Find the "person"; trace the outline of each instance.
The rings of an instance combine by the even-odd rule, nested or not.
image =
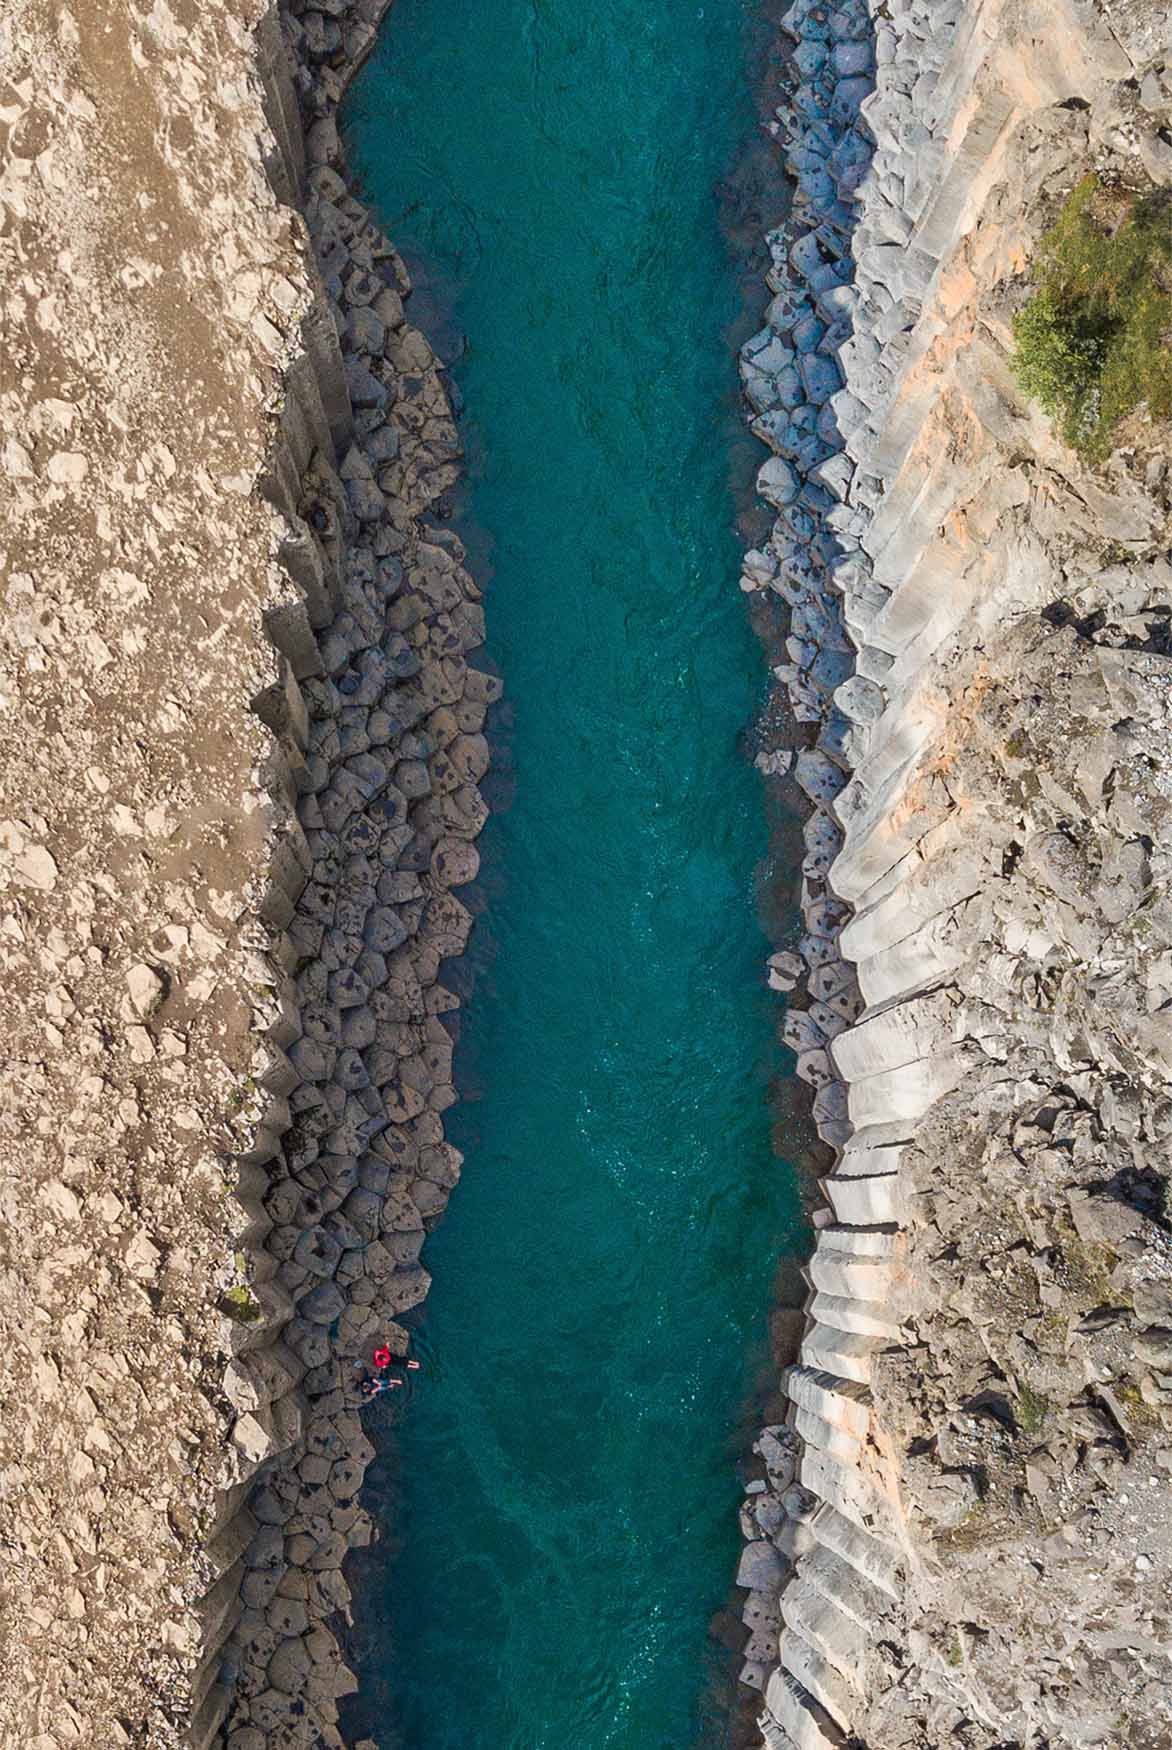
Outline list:
[[[388,1346],[384,1345],[375,1349],[373,1355],[373,1366],[380,1371],[390,1367],[392,1360],[392,1355]]]
[[[400,1380],[383,1376],[367,1376],[362,1382],[360,1389],[363,1397],[370,1400],[384,1392],[400,1387],[404,1383]]]

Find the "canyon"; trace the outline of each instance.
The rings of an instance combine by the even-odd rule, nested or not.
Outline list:
[[[344,157],[339,106],[385,23],[381,0],[336,0],[257,15],[227,0],[145,7],[9,0],[3,12],[5,529],[3,922],[0,955],[10,1032],[3,1096],[0,1730],[12,1744],[298,1746],[372,1744],[363,1643],[373,1533],[396,1535],[394,1494],[365,1487],[368,1465],[401,1438],[357,1388],[376,1343],[406,1355],[436,1257],[459,1256],[461,1142],[478,1146],[453,1070],[473,916],[509,896],[478,877],[501,680],[485,657],[484,575],[453,520],[468,458],[434,313]],[[795,6],[784,14],[769,127],[788,214],[770,233],[766,324],[739,349],[743,392],[771,516],[742,566],[747,610],[785,635],[755,756],[772,818],[798,808],[805,842],[797,923],[764,968],[824,1150],[804,1323],[774,1322],[782,1390],[742,1472],[739,1706],[703,1727],[772,1748],[1172,1744],[1169,1678],[1172,1295],[1166,1160],[1172,912],[1168,911],[1169,423],[1141,403],[1094,462],[1069,446],[1015,371],[1015,325],[1051,227],[1084,177],[1132,202],[1172,187],[1172,56],[1158,9],[1033,0]],[[704,1466],[731,1436],[774,1255],[800,1245],[795,1180],[763,1148],[764,1077],[732,1067],[739,1161],[735,1301],[697,1311],[731,1326],[705,1366],[721,1402],[679,1406],[709,1565],[664,1608],[685,1625],[672,1657],[699,1694],[703,1619],[734,1579],[735,1455],[727,1454],[727,1534]],[[744,846],[684,893],[690,909],[738,912],[715,946],[731,1065],[765,1036]],[[727,641],[723,746],[738,832],[756,804],[733,743],[757,662],[724,548],[701,539],[705,636]],[[606,1696],[597,1742],[645,1743],[698,1728],[655,1711],[628,1722]],[[657,1449],[634,1478],[670,1503],[671,1469]],[[679,846],[667,840],[659,907],[671,919]],[[677,668],[700,632],[679,600]],[[529,1736],[579,1729],[538,1705]],[[732,492],[718,458],[701,522]],[[509,633],[524,680],[523,616]]]

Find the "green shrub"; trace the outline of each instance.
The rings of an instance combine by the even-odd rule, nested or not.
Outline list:
[[[254,1322],[262,1315],[262,1309],[246,1285],[237,1285],[225,1291],[221,1297],[220,1304],[222,1309],[227,1316],[239,1322],[246,1323]]]
[[[1057,421],[1064,439],[1089,460],[1101,460],[1109,453],[1118,423],[1145,401],[1154,417],[1172,415],[1172,205],[1163,191],[1134,201],[1123,210],[1118,196],[1105,192],[1090,174],[1071,192],[1055,224],[1042,240],[1033,296],[1014,321],[1015,373],[1023,389]]]

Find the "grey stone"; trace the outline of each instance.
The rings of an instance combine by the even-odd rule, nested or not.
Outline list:
[[[842,79],[869,73],[873,65],[873,57],[870,44],[864,40],[838,42],[835,46],[832,55],[835,72]]]
[[[399,455],[401,442],[399,430],[389,423],[380,425],[368,436],[365,447],[368,454],[376,465],[381,465],[392,461]]]
[[[846,777],[840,767],[818,750],[804,750],[798,754],[795,764],[795,776],[800,787],[814,803],[829,804],[843,787]]]
[[[281,1526],[290,1516],[291,1511],[270,1486],[257,1491],[252,1499],[251,1508],[254,1516],[262,1526]]]
[[[329,1277],[333,1275],[341,1255],[341,1248],[333,1237],[323,1228],[313,1228],[303,1233],[295,1248],[293,1255],[294,1261],[313,1275],[320,1277]]]
[[[371,948],[382,954],[389,954],[406,941],[408,932],[398,912],[387,906],[377,906],[370,911],[364,927],[364,939]]]
[[[298,1635],[281,1642],[269,1661],[268,1676],[273,1688],[289,1696],[297,1696],[301,1691],[309,1674],[311,1662],[303,1640]]]
[[[326,1282],[317,1287],[299,1301],[298,1310],[302,1317],[320,1325],[328,1325],[337,1320],[345,1309],[345,1299],[332,1282]]]
[[[865,77],[849,77],[840,80],[835,86],[833,100],[833,113],[845,119],[850,119],[857,113],[861,105],[874,89],[873,80]]]
[[[347,1045],[337,1056],[333,1079],[343,1088],[351,1093],[370,1085],[370,1079],[358,1050]]]
[[[747,1544],[742,1552],[736,1577],[736,1584],[751,1591],[774,1593],[779,1590],[786,1571],[786,1564],[770,1542],[763,1539]]]
[[[247,1608],[265,1611],[276,1592],[282,1569],[254,1569],[246,1574],[241,1584],[241,1597]]]
[[[343,1208],[345,1215],[363,1237],[369,1240],[376,1238],[380,1227],[382,1211],[382,1197],[372,1189],[354,1189],[347,1198]]]
[[[799,356],[798,368],[807,398],[815,407],[819,406],[842,388],[841,376],[835,361],[825,354],[814,352],[805,352]]]
[[[372,479],[347,479],[346,484],[346,496],[350,501],[350,508],[361,523],[375,523],[387,510],[387,501]]]
[[[352,403],[356,407],[373,407],[384,409],[389,399],[389,390],[360,359],[352,357],[345,362],[345,374]]]
[[[254,1697],[250,1705],[252,1717],[265,1733],[275,1732],[288,1717],[292,1706],[292,1693],[273,1686]]]
[[[306,1564],[313,1571],[339,1569],[347,1551],[347,1542],[343,1536],[335,1532],[331,1532],[319,1542]]]
[[[346,326],[346,333],[352,347],[359,351],[379,357],[383,350],[385,335],[384,325],[369,306],[358,306],[351,309]]]
[[[797,497],[800,483],[792,468],[780,457],[774,456],[767,460],[758,471],[757,486],[762,497],[779,508],[793,502]]]

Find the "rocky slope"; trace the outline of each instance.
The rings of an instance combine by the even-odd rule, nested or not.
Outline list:
[[[208,1581],[200,1537],[213,1515],[229,1412],[222,1386],[227,1344],[219,1296],[233,1281],[233,1213],[224,1163],[248,1136],[245,1090],[261,1068],[255,1033],[276,1008],[260,915],[280,818],[259,775],[272,739],[246,705],[279,677],[263,618],[288,596],[270,511],[252,488],[272,437],[268,413],[309,296],[298,233],[263,177],[264,125],[252,76],[254,46],[243,9],[215,2],[196,10],[10,0],[0,11],[0,145],[3,482],[3,737],[0,964],[5,1013],[0,1249],[0,1740],[35,1747],[169,1741],[181,1730],[200,1633],[189,1606]]]
[[[404,1354],[409,1336],[396,1319],[422,1300],[430,1283],[419,1252],[458,1178],[461,1156],[444,1141],[442,1114],[455,1098],[451,1080],[455,994],[440,981],[441,963],[463,953],[473,918],[452,892],[477,875],[476,840],[487,814],[477,786],[489,763],[483,724],[501,683],[469,666],[466,655],[483,642],[483,613],[457,537],[434,521],[456,476],[460,448],[439,366],[426,340],[403,316],[410,284],[402,262],[340,175],[336,110],[346,83],[374,38],[384,0],[350,6],[299,6],[262,22],[259,40],[268,111],[279,151],[269,169],[276,187],[303,211],[316,268],[305,356],[294,365],[265,486],[284,518],[283,558],[301,594],[278,629],[286,663],[281,690],[261,705],[288,769],[295,811],[290,840],[295,859],[275,955],[286,977],[284,1015],[270,1035],[272,1103],[238,1183],[258,1261],[228,1380],[240,1474],[223,1512],[236,1557],[204,1604],[205,1659],[195,1693],[195,1742],[226,1741],[234,1750],[339,1744],[337,1700],[354,1686],[334,1636],[351,1596],[340,1571],[348,1550],[372,1535],[358,1496],[373,1449],[361,1430],[359,1380],[376,1346]]]
[[[795,47],[777,129],[798,188],[793,224],[770,239],[777,297],[742,363],[756,430],[775,448],[759,487],[781,512],[768,546],[747,556],[745,587],[776,590],[792,607],[789,686],[799,744],[761,757],[767,772],[792,771],[810,803],[800,953],[775,956],[773,983],[793,990],[785,1026],[835,1161],[811,1266],[807,1333],[787,1381],[791,1425],[765,1433],[745,1508],[746,1684],[765,1692],[760,1732],[768,1745],[1165,1745],[1172,1741],[1168,1659],[1172,1268],[1164,1145],[1169,1106],[1168,696],[1171,679],[1168,432],[1137,415],[1104,470],[1085,468],[1014,385],[1009,322],[1055,205],[1089,167],[1132,190],[1172,183],[1164,19],[1135,10],[993,4],[820,9],[799,0],[783,21]]]

